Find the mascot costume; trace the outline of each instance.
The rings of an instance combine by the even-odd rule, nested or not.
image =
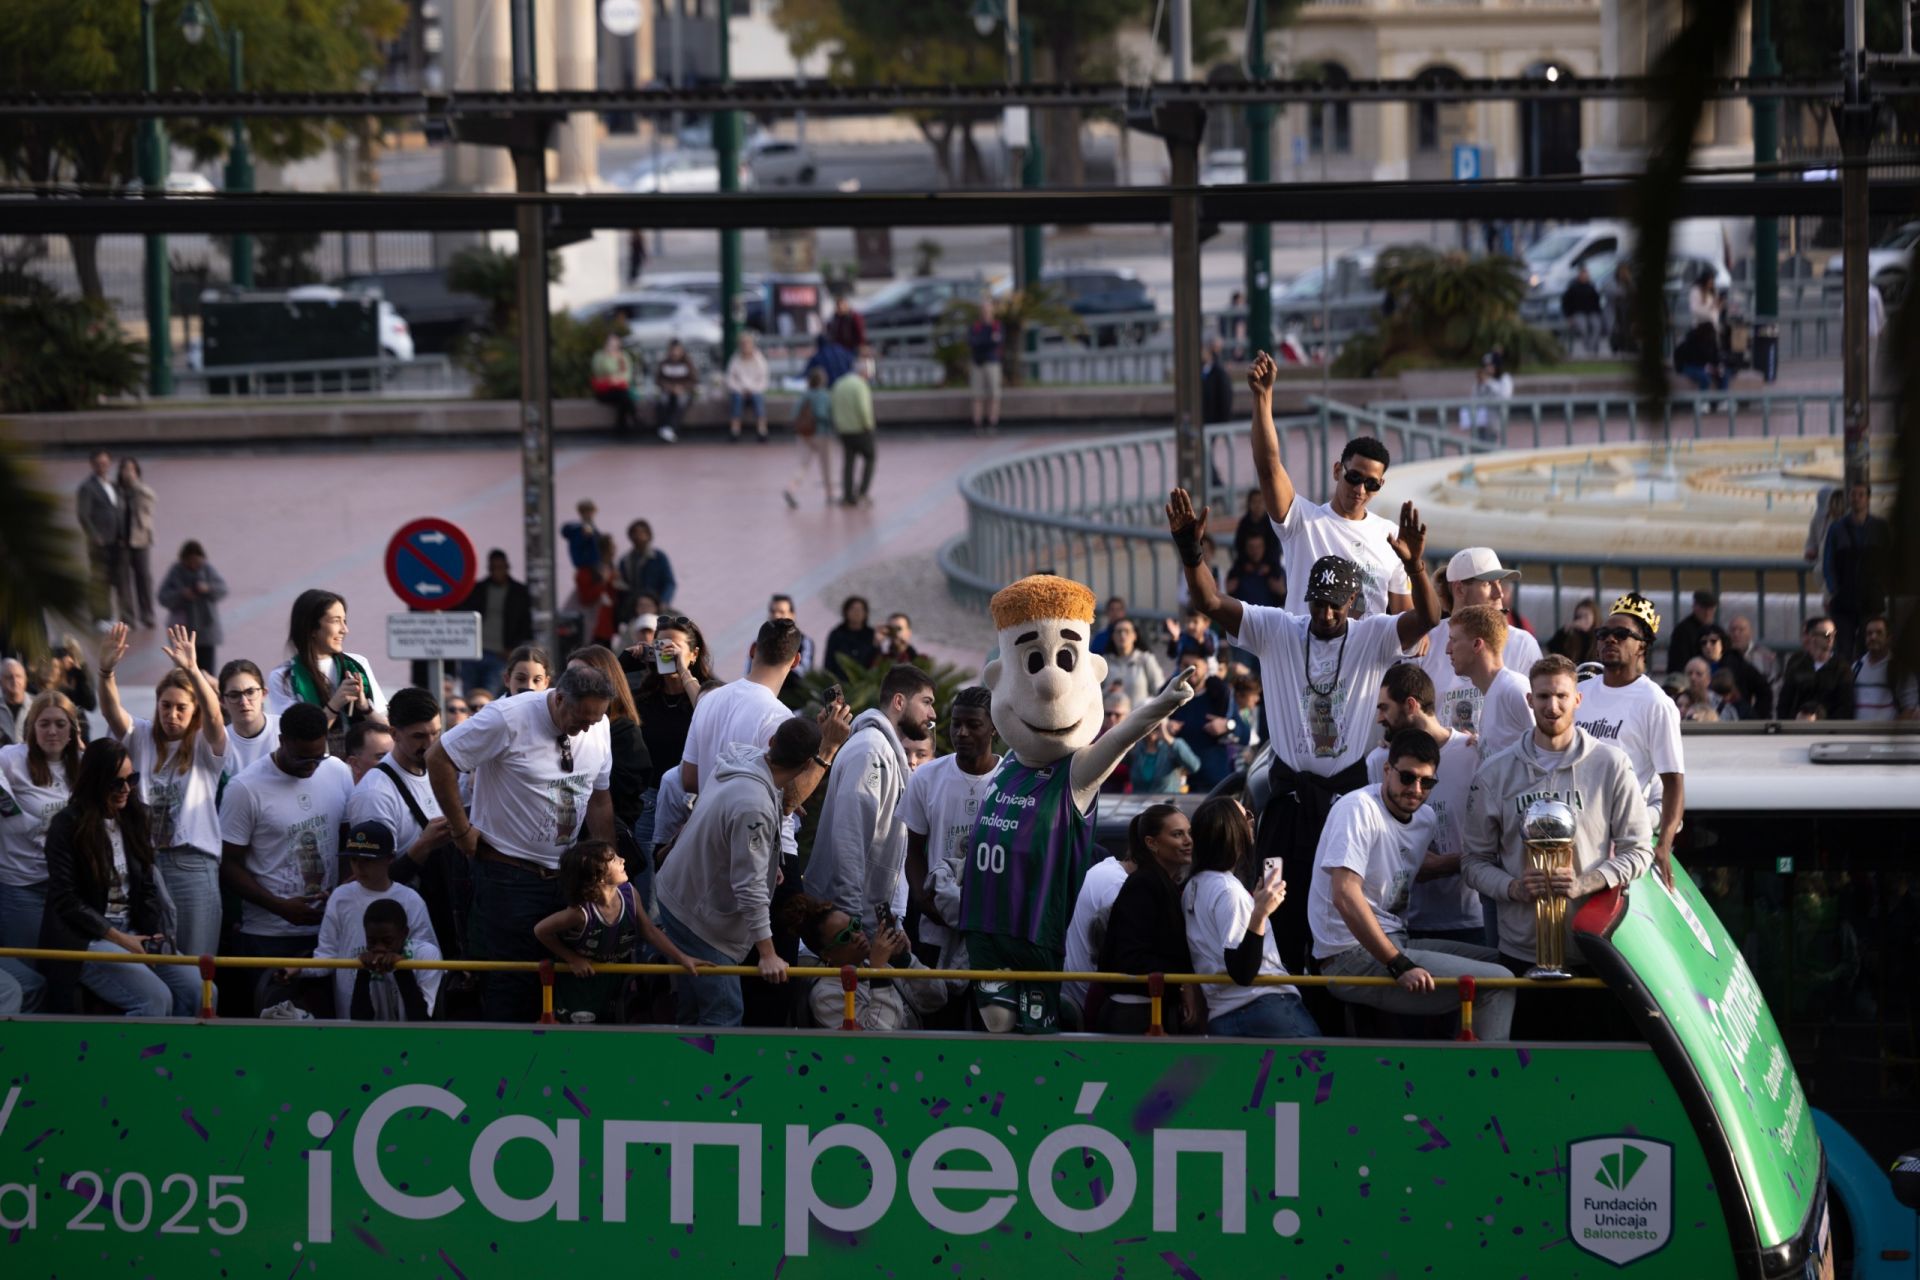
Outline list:
[[[998,637],[998,656],[985,670],[994,727],[1011,749],[985,795],[961,877],[960,927],[974,968],[1055,971],[1062,967],[1069,916],[1093,857],[1096,802],[1100,787],[1131,748],[1194,694],[1187,667],[1112,729],[1101,735],[1106,661],[1089,651],[1096,601],[1089,587],[1058,577],[1038,574],[1015,582],[994,595],[990,606]],[[976,983],[975,1000],[988,1031],[1038,1033],[1058,1029],[1058,983],[1009,981]]]

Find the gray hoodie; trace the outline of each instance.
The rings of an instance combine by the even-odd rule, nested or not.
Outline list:
[[[762,939],[771,937],[770,906],[776,879],[782,800],[761,747],[734,743],[723,750],[711,783],[703,778],[699,799],[657,877],[656,888],[660,901],[674,917],[715,950],[732,957],[743,957]]]
[[[804,879],[806,893],[834,904],[871,928],[877,921],[871,908],[890,902],[905,864],[907,832],[899,810],[909,774],[907,757],[893,723],[878,709],[864,712],[853,722],[850,736],[835,757]]]
[[[1562,801],[1576,812],[1575,871],[1599,870],[1610,887],[1619,887],[1644,874],[1652,863],[1652,837],[1648,810],[1626,753],[1576,728],[1572,746],[1554,760],[1545,759],[1533,732],[1484,762],[1471,783],[1464,826],[1462,874],[1468,885],[1493,898],[1498,908],[1499,949],[1508,956],[1530,960],[1537,955],[1534,905],[1509,899],[1509,886],[1528,868],[1521,818],[1529,803],[1544,798]],[[1575,898],[1567,916],[1569,922],[1584,899]],[[1569,939],[1568,959],[1577,958],[1577,948]]]

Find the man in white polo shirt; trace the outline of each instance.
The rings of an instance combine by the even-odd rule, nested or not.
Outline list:
[[[616,823],[610,795],[611,755],[608,733],[593,731],[604,722],[613,692],[605,676],[587,665],[573,665],[545,692],[497,700],[441,737],[427,752],[427,772],[457,847],[472,859],[473,899],[468,928],[468,951],[478,959],[540,960],[548,953],[532,932],[535,924],[564,906],[557,877],[561,855],[580,838],[583,827],[592,839],[614,842]],[[483,991],[484,1016],[493,1021],[532,1022],[538,1013],[538,980],[533,974],[488,974]],[[473,774],[471,814],[460,802],[460,773]]]
[[[1350,611],[1355,618],[1371,614],[1401,614],[1413,608],[1412,587],[1405,567],[1391,549],[1397,531],[1394,522],[1367,509],[1382,487],[1391,457],[1385,445],[1369,436],[1349,440],[1331,469],[1332,497],[1328,503],[1314,503],[1299,494],[1282,460],[1271,410],[1276,364],[1264,351],[1257,356],[1246,374],[1253,398],[1251,442],[1254,460],[1270,522],[1279,541],[1288,590],[1284,608],[1292,614],[1307,613],[1305,589],[1312,565],[1326,556],[1337,556],[1355,562],[1363,585]]]
[[[1492,547],[1468,547],[1455,554],[1448,563],[1446,578],[1453,613],[1478,605],[1491,605],[1501,610],[1509,624],[1501,654],[1501,665],[1519,674],[1522,680],[1542,653],[1536,637],[1512,622],[1508,583],[1517,579],[1520,571],[1505,569]],[[1435,717],[1450,728],[1476,734],[1480,731],[1483,694],[1468,677],[1457,674],[1447,654],[1452,617],[1444,619],[1426,636],[1425,648],[1417,660],[1435,684]]]

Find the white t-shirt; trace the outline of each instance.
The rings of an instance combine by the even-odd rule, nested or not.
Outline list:
[[[1364,897],[1382,931],[1390,935],[1407,933],[1406,917],[1413,878],[1431,842],[1435,817],[1424,804],[1406,824],[1388,814],[1379,787],[1369,786],[1341,797],[1333,806],[1316,851],[1308,907],[1315,957],[1322,960],[1360,945],[1334,905],[1331,871],[1342,867],[1359,874]]]
[[[1130,873],[1117,858],[1107,857],[1089,869],[1075,902],[1069,924],[1064,963],[1068,972],[1095,972],[1112,906]],[[1077,1007],[1084,1008],[1088,989],[1085,982],[1063,983],[1063,995]]]
[[[1344,636],[1328,642],[1311,637],[1309,617],[1263,606],[1243,605],[1243,622],[1235,642],[1252,651],[1261,662],[1269,734],[1277,759],[1296,771],[1331,777],[1362,758],[1375,739],[1375,699],[1386,670],[1400,658],[1397,616],[1377,613],[1350,621]]]
[[[123,741],[138,777],[142,800],[149,808],[149,830],[154,850],[187,847],[218,857],[221,841],[217,800],[226,758],[213,752],[204,733],[194,734],[194,759],[184,774],[176,770],[180,743],[167,743],[163,751],[155,746],[152,722],[133,717],[131,730]]]
[[[45,853],[45,834],[52,817],[65,807],[71,797],[64,770],[58,762],[50,762],[50,784],[44,788],[33,784],[29,770],[29,745],[23,742],[0,747],[0,884],[21,887],[44,884],[48,877]]]
[[[1433,682],[1436,696],[1434,715],[1446,727],[1473,733],[1480,732],[1483,696],[1468,677],[1455,674],[1446,652],[1450,631],[1450,619],[1444,619],[1427,635],[1427,651],[1416,660]],[[1542,655],[1537,639],[1522,628],[1510,625],[1502,657],[1504,667],[1525,679],[1532,666]]]
[[[1471,782],[1481,760],[1474,738],[1456,731],[1442,744],[1437,783],[1419,812],[1432,814],[1431,851],[1445,856],[1464,852],[1463,831]],[[1467,886],[1463,876],[1457,874],[1423,882],[1416,880],[1411,888],[1406,919],[1411,931],[1447,931],[1485,926],[1484,906],[1478,892]],[[1383,782],[1388,748],[1382,746],[1367,756],[1368,786],[1377,787]]]
[[[418,838],[422,829],[392,781],[378,767],[369,770],[355,786],[347,810],[349,828],[365,822],[383,824],[394,834],[396,856],[404,856]],[[443,815],[425,771],[416,776],[398,762],[390,751],[381,761],[399,776],[418,807],[430,821]]]
[[[1898,719],[1901,713],[1920,704],[1920,685],[1913,674],[1903,674],[1896,679],[1890,657],[1875,661],[1863,653],[1853,664],[1855,703],[1854,719],[1858,721],[1892,721]]]
[[[1188,941],[1195,974],[1219,974],[1227,972],[1226,955],[1244,940],[1252,918],[1253,898],[1235,875],[1216,871],[1200,871],[1189,880],[1182,895]],[[1244,1007],[1262,996],[1287,996],[1292,989],[1231,985],[1202,987],[1209,1018],[1216,1018]],[[1279,976],[1288,973],[1279,957],[1270,922],[1263,935],[1260,976]]]
[[[924,764],[909,777],[899,816],[908,830],[928,837],[927,860],[930,884],[946,879],[956,880],[967,853],[983,796],[992,784],[997,768],[977,776],[960,769],[957,756],[949,754]],[[937,921],[922,917],[921,941],[942,946],[949,940],[949,930]]]
[[[227,730],[227,750],[225,764],[225,779],[231,779],[277,749],[280,739],[278,715],[268,715],[261,732],[251,738],[244,737],[230,724]]]
[[[365,946],[364,916],[368,905],[379,899],[397,900],[406,911],[408,953],[412,959],[437,959],[442,958],[423,897],[409,886],[394,883],[381,892],[372,892],[354,879],[341,884],[329,898],[314,954],[316,958],[357,958]],[[305,971],[307,976],[331,976],[335,991],[335,1018],[349,1020],[357,969],[315,969]],[[443,971],[418,969],[414,973],[430,1013],[434,1009]]]
[[[292,658],[269,671],[265,686],[266,707],[269,718],[275,720],[299,699],[294,695],[291,677]],[[368,659],[363,655],[349,652],[345,655],[359,665],[366,674],[366,696],[372,705],[374,717],[384,720],[386,713],[386,700]],[[320,673],[332,684],[337,685],[333,657],[322,657],[320,661]]]
[[[764,750],[781,723],[793,714],[771,690],[748,679],[741,679],[702,694],[696,704],[683,749],[682,762],[694,764],[701,785],[714,776],[725,748],[737,743]]]
[[[458,769],[474,774],[470,819],[491,846],[502,854],[557,869],[562,854],[576,842],[585,820],[591,793],[609,791],[611,775],[610,733],[604,720],[583,732],[566,738],[572,770],[562,771],[561,733],[549,710],[549,693],[495,700],[469,719],[442,734],[441,745]]]
[[[1516,743],[1534,729],[1534,719],[1527,701],[1531,685],[1522,675],[1511,668],[1503,667],[1494,677],[1485,696],[1478,736],[1480,759],[1488,759]]]
[[[1388,541],[1398,534],[1398,524],[1369,510],[1358,522],[1335,513],[1330,504],[1310,503],[1297,493],[1284,521],[1270,520],[1281,548],[1288,591],[1284,608],[1290,613],[1306,613],[1305,592],[1312,565],[1323,556],[1334,555],[1350,559],[1359,566],[1365,585],[1353,609],[1356,614],[1370,615],[1386,613],[1389,594],[1411,595],[1410,578]]]
[[[1576,725],[1600,741],[1618,747],[1628,755],[1649,807],[1659,807],[1663,797],[1662,773],[1685,773],[1678,707],[1659,685],[1643,675],[1629,685],[1611,689],[1598,677],[1581,682],[1579,689],[1582,700],[1575,714]]]
[[[338,882],[340,831],[354,784],[350,767],[330,756],[306,779],[286,774],[269,756],[230,781],[220,815],[220,837],[225,843],[248,848],[245,865],[266,892],[281,898],[319,897],[332,891]],[[242,902],[241,932],[258,935],[299,936],[312,934],[315,927],[292,923],[253,902]]]

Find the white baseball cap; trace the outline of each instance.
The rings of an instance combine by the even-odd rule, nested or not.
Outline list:
[[[658,627],[658,616],[653,613],[644,613],[637,616],[634,621],[634,628],[636,632],[643,631],[656,631]]]
[[[1448,562],[1447,577],[1448,582],[1473,581],[1504,581],[1519,577],[1519,571],[1504,569],[1495,550],[1487,547],[1470,547],[1457,552]]]

